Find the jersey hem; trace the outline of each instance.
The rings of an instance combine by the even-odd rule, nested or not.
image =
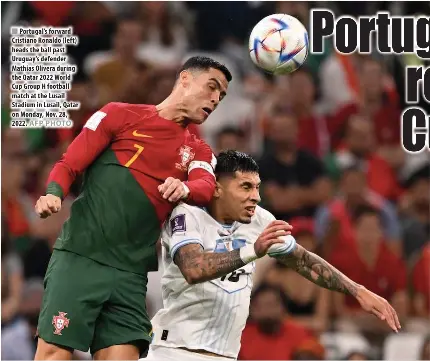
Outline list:
[[[67,252],[72,253],[81,257],[83,257],[91,260],[103,266],[112,268],[116,269],[120,271],[132,273],[140,276],[147,277],[147,273],[153,271],[153,270],[149,268],[144,270],[145,271],[139,272],[133,271],[129,269],[123,268],[106,263],[99,260],[93,257],[90,257],[84,254],[71,250],[64,248],[58,248],[58,246],[54,246],[53,248],[55,251],[62,252]]]
[[[173,344],[169,344],[159,343],[153,340],[151,344],[153,346],[164,347],[178,349],[182,348],[186,348],[190,350],[202,350],[216,354],[222,357],[233,358],[237,359],[238,355],[239,354],[220,354],[219,351],[209,347],[199,346],[195,345],[191,345],[179,344],[181,345]]]

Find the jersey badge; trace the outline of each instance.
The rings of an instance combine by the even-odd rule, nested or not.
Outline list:
[[[55,335],[62,335],[61,331],[66,327],[68,327],[70,320],[64,316],[66,316],[68,314],[64,312],[59,312],[59,315],[53,317],[52,323],[55,329],[54,332]]]
[[[186,231],[186,227],[185,214],[181,214],[171,219],[170,224],[172,235],[177,232],[184,232]]]
[[[176,163],[176,168],[182,171],[186,172],[188,168],[188,164],[193,160],[195,156],[195,152],[193,152],[191,147],[184,145],[183,145],[180,150],[179,154],[181,157],[181,163]]]

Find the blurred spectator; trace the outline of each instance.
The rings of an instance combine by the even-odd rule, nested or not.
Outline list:
[[[430,317],[430,240],[419,254],[415,263],[412,270],[412,277],[413,299],[413,307],[414,315],[428,320]]]
[[[1,184],[2,196],[2,210],[5,215],[9,234],[15,241],[19,238],[24,242],[19,245],[14,244],[20,248],[22,244],[23,248],[27,242],[27,236],[29,235],[30,227],[29,221],[26,216],[23,201],[23,197],[25,194],[22,190],[25,183],[25,158],[22,156],[15,156],[11,157],[2,157],[2,180]]]
[[[420,356],[420,360],[430,360],[430,336],[428,336],[424,341],[422,347]]]
[[[156,69],[150,70],[148,66],[142,63],[136,67],[135,75],[126,79],[123,85],[122,91],[119,95],[118,101],[133,104],[143,104],[148,103],[148,97],[154,92],[158,94],[154,96],[159,98],[158,93],[160,92],[153,88],[158,87],[158,82],[162,83],[164,79],[170,80],[169,78],[173,74],[164,75]],[[154,78],[157,78],[157,82],[153,82]],[[169,86],[172,85],[169,80]],[[156,102],[151,104],[158,104]],[[168,89],[171,90],[172,86]]]
[[[348,120],[352,115],[359,115],[369,118],[374,127],[376,142],[377,146],[393,146],[397,149],[399,148],[400,134],[400,110],[398,100],[398,94],[393,90],[393,86],[382,66],[378,61],[369,57],[365,57],[359,56],[360,60],[356,62],[356,78],[358,92],[356,100],[340,109],[330,121],[330,130],[332,135],[333,145],[336,147],[340,144],[342,132],[345,127]]]
[[[260,174],[263,184],[263,199],[267,208],[279,219],[288,220],[295,216],[312,216],[317,206],[329,199],[331,192],[330,183],[326,176],[323,164],[311,154],[303,150],[297,148],[298,127],[297,120],[292,114],[278,111],[269,120],[269,137],[273,150],[265,155],[260,162]]]
[[[138,57],[138,48],[142,40],[143,26],[141,22],[134,18],[126,18],[118,21],[116,31],[113,38],[113,48],[111,57],[107,57],[105,61],[97,66],[91,76],[97,89],[99,98],[99,104],[103,105],[112,101],[117,101],[123,90],[125,84],[132,82],[142,64]]]
[[[351,217],[355,213],[357,209],[363,206],[371,206],[379,211],[382,222],[384,233],[384,238],[388,243],[388,247],[398,255],[402,255],[400,236],[399,221],[397,217],[396,210],[392,205],[381,197],[370,190],[366,186],[365,174],[358,168],[352,168],[345,169],[340,184],[340,195],[320,208],[316,215],[316,227],[315,229],[318,241],[322,248],[323,256],[326,257],[349,250],[355,243]]]
[[[6,127],[2,132],[2,140],[1,144],[2,154],[3,157],[8,156],[19,156],[25,154],[28,148],[28,142],[26,136],[26,130],[17,128],[12,128]]]
[[[328,152],[330,148],[330,138],[327,127],[326,118],[318,114],[316,106],[316,86],[311,73],[303,67],[291,74],[290,81],[290,87],[294,90],[290,92],[290,100],[293,113],[297,117],[299,129],[298,142],[298,148],[309,151],[315,156],[322,159]]]
[[[20,308],[20,317],[11,325],[3,329],[1,343],[2,359],[9,360],[28,360],[33,359],[36,349],[37,339],[35,338],[38,321],[39,311],[42,303],[43,291],[43,280],[35,279],[25,283],[21,307]]]
[[[1,261],[1,324],[2,328],[11,322],[17,317],[21,303],[23,282],[23,275],[22,264],[20,259],[13,250],[12,240],[8,236],[8,228],[2,217]]]
[[[95,96],[96,90],[85,76],[82,75],[78,77],[75,77],[67,97],[69,101],[73,101],[80,102],[80,109],[73,109],[68,111],[70,118],[73,122],[73,127],[69,129],[66,128],[62,129],[48,130],[48,133],[55,132],[55,134],[49,134],[53,142],[54,147],[58,145],[61,150],[61,154],[65,152],[68,146],[80,132],[88,119],[98,107],[97,100],[97,96]]]
[[[356,115],[352,115],[348,120],[346,124],[346,131],[343,146],[327,159],[329,168],[335,177],[346,168],[353,166],[359,166],[366,171],[366,177],[369,188],[379,194],[386,199],[395,201],[399,194],[400,189],[394,172],[387,162],[383,159],[375,152],[374,125],[365,117]]]
[[[304,327],[291,320],[286,317],[284,296],[282,290],[272,286],[262,285],[254,292],[251,303],[250,312],[251,321],[248,322],[242,334],[241,349],[238,360],[284,360],[291,359],[292,355],[296,349],[302,342],[312,338],[312,334]]]
[[[309,339],[299,344],[292,357],[292,360],[325,360],[325,350],[323,346],[315,339]]]
[[[147,1],[134,3],[136,7],[135,11],[137,18],[143,25],[143,42],[139,48],[139,59],[153,66],[171,67],[173,68],[179,65],[188,47],[188,39],[186,30],[183,19],[177,9],[174,8],[171,2],[155,1]]]
[[[339,253],[330,260],[333,265],[350,278],[389,301],[397,312],[401,321],[405,320],[408,315],[409,305],[407,291],[407,276],[405,263],[389,249],[383,239],[383,232],[379,212],[371,207],[362,207],[355,212],[353,225],[356,239],[356,247],[350,248],[348,252],[343,254]],[[343,331],[361,331],[380,333],[387,333],[391,330],[377,318],[361,309],[359,303],[351,296],[335,293],[334,298],[334,309],[339,318],[337,328]]]
[[[308,280],[304,278],[294,270],[287,268],[281,264],[278,264],[267,272],[265,281],[282,289],[285,296],[287,311],[291,319],[318,333],[326,331],[328,327],[330,308],[330,291],[320,287]],[[289,222],[293,227],[293,235],[296,239],[297,243],[309,251],[315,253],[317,244],[314,235],[314,226],[311,219],[301,218],[293,219]]]
[[[362,361],[369,360],[369,356],[364,353],[357,351],[351,351],[345,358],[345,360],[355,361],[359,361],[364,360]]]
[[[239,129],[231,127],[225,127],[218,133],[215,152],[217,154],[222,151],[228,150],[232,150],[245,151],[245,144],[244,139],[245,135],[243,131]]]
[[[321,86],[322,99],[322,103],[324,107],[324,112],[331,115],[336,113],[340,108],[353,101],[358,96],[358,85],[357,72],[360,61],[360,56],[355,53],[348,55],[344,55],[333,51],[332,44],[325,44],[327,57],[323,61],[320,67],[317,68]],[[331,134],[335,136],[336,122],[330,122],[330,130],[333,130]]]
[[[176,71],[169,69],[159,68],[155,68],[157,69],[152,69],[148,75],[147,82],[138,86],[145,86],[147,90],[144,100],[144,103],[151,104],[158,104],[162,102],[170,93],[177,79],[176,75]]]
[[[77,66],[81,69],[85,59],[90,53],[97,51],[101,51],[109,49],[112,35],[115,29],[115,21],[114,14],[104,1],[75,1],[76,5],[67,21],[73,28],[74,34],[79,36],[79,46],[72,46],[67,49]]]
[[[399,203],[400,218],[402,233],[403,245],[405,257],[409,258],[415,253],[420,251],[427,241],[430,234],[430,172],[430,167],[426,166],[413,173],[405,183],[406,190]]]

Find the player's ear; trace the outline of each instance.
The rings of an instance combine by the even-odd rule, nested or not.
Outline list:
[[[220,198],[222,191],[222,185],[218,182],[216,182],[216,185],[215,190],[213,196],[213,197],[217,199]]]
[[[192,78],[192,74],[187,70],[183,70],[180,74],[179,76],[179,80],[183,87],[186,88],[188,87],[190,83]]]

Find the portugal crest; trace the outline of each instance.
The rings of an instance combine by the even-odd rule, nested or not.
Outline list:
[[[176,168],[182,171],[186,172],[188,169],[188,165],[193,159],[195,155],[195,153],[193,152],[191,147],[184,145],[183,145],[180,150],[179,156],[180,154],[181,158],[181,163],[176,163]]]
[[[55,335],[62,335],[61,331],[66,327],[68,327],[69,323],[69,319],[65,317],[68,314],[64,312],[59,312],[59,315],[53,317],[52,323],[55,329],[54,332]]]

